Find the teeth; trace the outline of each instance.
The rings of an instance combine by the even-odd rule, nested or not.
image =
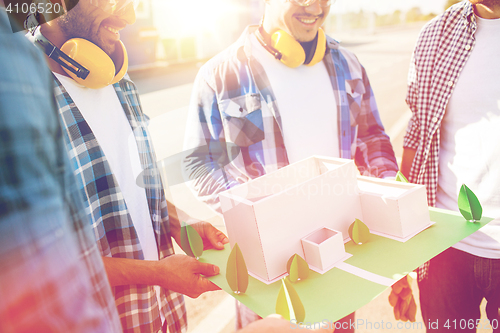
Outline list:
[[[315,19],[299,19],[300,21],[306,24],[311,24],[315,22],[317,20]]]
[[[118,34],[118,30],[116,29],[114,29],[108,26],[104,26],[105,29],[111,32],[116,34],[117,32]]]

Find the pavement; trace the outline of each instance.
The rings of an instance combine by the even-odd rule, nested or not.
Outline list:
[[[412,52],[422,24],[409,26],[398,26],[391,29],[384,29],[371,34],[363,32],[334,34],[335,38],[341,40],[343,45],[355,53],[366,70],[376,97],[382,121],[390,137],[397,157],[401,159],[403,138],[407,124],[411,114],[405,103],[407,74]],[[151,133],[158,160],[162,160],[181,152],[185,130],[188,105],[194,79],[200,64],[186,64],[184,65],[154,72],[132,73],[132,78],[139,87],[144,112],[151,117],[149,129]],[[228,333],[234,331],[234,299],[223,291],[205,293],[196,299],[187,298],[189,333]],[[390,288],[356,312],[357,326],[356,332],[363,333],[388,332],[425,332],[425,324],[418,310],[416,323],[404,323],[395,321],[388,299]],[[194,219],[209,221],[224,232],[225,228],[221,217],[199,202],[183,183],[167,187],[167,197],[177,206],[188,213]],[[418,288],[414,280],[413,287],[418,309]],[[167,185],[169,176],[164,172],[163,177]],[[482,333],[491,332],[493,330],[477,330]],[[482,304],[482,319],[486,318]],[[183,252],[177,247],[175,252]]]

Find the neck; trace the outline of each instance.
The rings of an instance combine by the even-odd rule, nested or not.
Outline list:
[[[479,4],[475,4],[474,7],[475,14],[480,17],[486,19],[499,19],[500,17],[500,5],[494,5],[496,4],[491,5]]]

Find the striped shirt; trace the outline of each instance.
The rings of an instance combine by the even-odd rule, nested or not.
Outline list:
[[[119,258],[144,259],[143,251],[121,190],[105,156],[91,129],[67,92],[55,77],[55,96],[64,130],[67,147],[79,185],[85,199],[86,209],[93,228],[95,237],[102,256]],[[133,82],[127,76],[118,83],[114,84],[114,88],[129,122],[135,137],[143,172],[138,180],[138,190],[145,190],[150,214],[160,259],[173,254],[166,201],[159,172],[157,168],[155,155],[149,136],[147,125],[148,117],[143,114],[136,88]],[[141,285],[114,286],[113,291],[124,332],[157,332],[162,329],[159,310],[164,314],[170,333],[184,332],[188,329],[183,295],[163,289],[160,296],[162,305],[158,306],[154,286]]]

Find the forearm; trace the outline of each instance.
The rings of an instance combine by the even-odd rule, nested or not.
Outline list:
[[[401,166],[401,173],[408,179],[410,178],[409,177],[413,161],[417,151],[418,150],[406,147],[403,150]]]
[[[385,132],[380,116],[372,89],[371,88],[366,72],[363,67],[363,75],[364,91],[360,106],[360,111],[356,120],[358,124],[358,134],[357,147],[360,152],[356,154],[357,166],[361,165],[366,167],[369,175],[381,178],[390,177],[394,177],[398,170],[397,162],[395,156],[389,136]]]
[[[183,212],[179,209],[172,203],[168,200],[166,200],[167,204],[169,219],[170,235],[175,239],[178,244],[180,243],[180,237],[181,223],[179,215],[179,211]]]
[[[102,257],[110,285],[113,286],[142,284],[145,285],[159,285],[157,270],[158,261],[153,261],[133,259],[122,258]]]
[[[357,166],[362,174],[382,178],[395,176],[398,170],[397,162],[388,136],[382,131],[381,131],[375,135],[372,135],[358,138],[357,145],[358,152],[356,153],[355,160]]]

